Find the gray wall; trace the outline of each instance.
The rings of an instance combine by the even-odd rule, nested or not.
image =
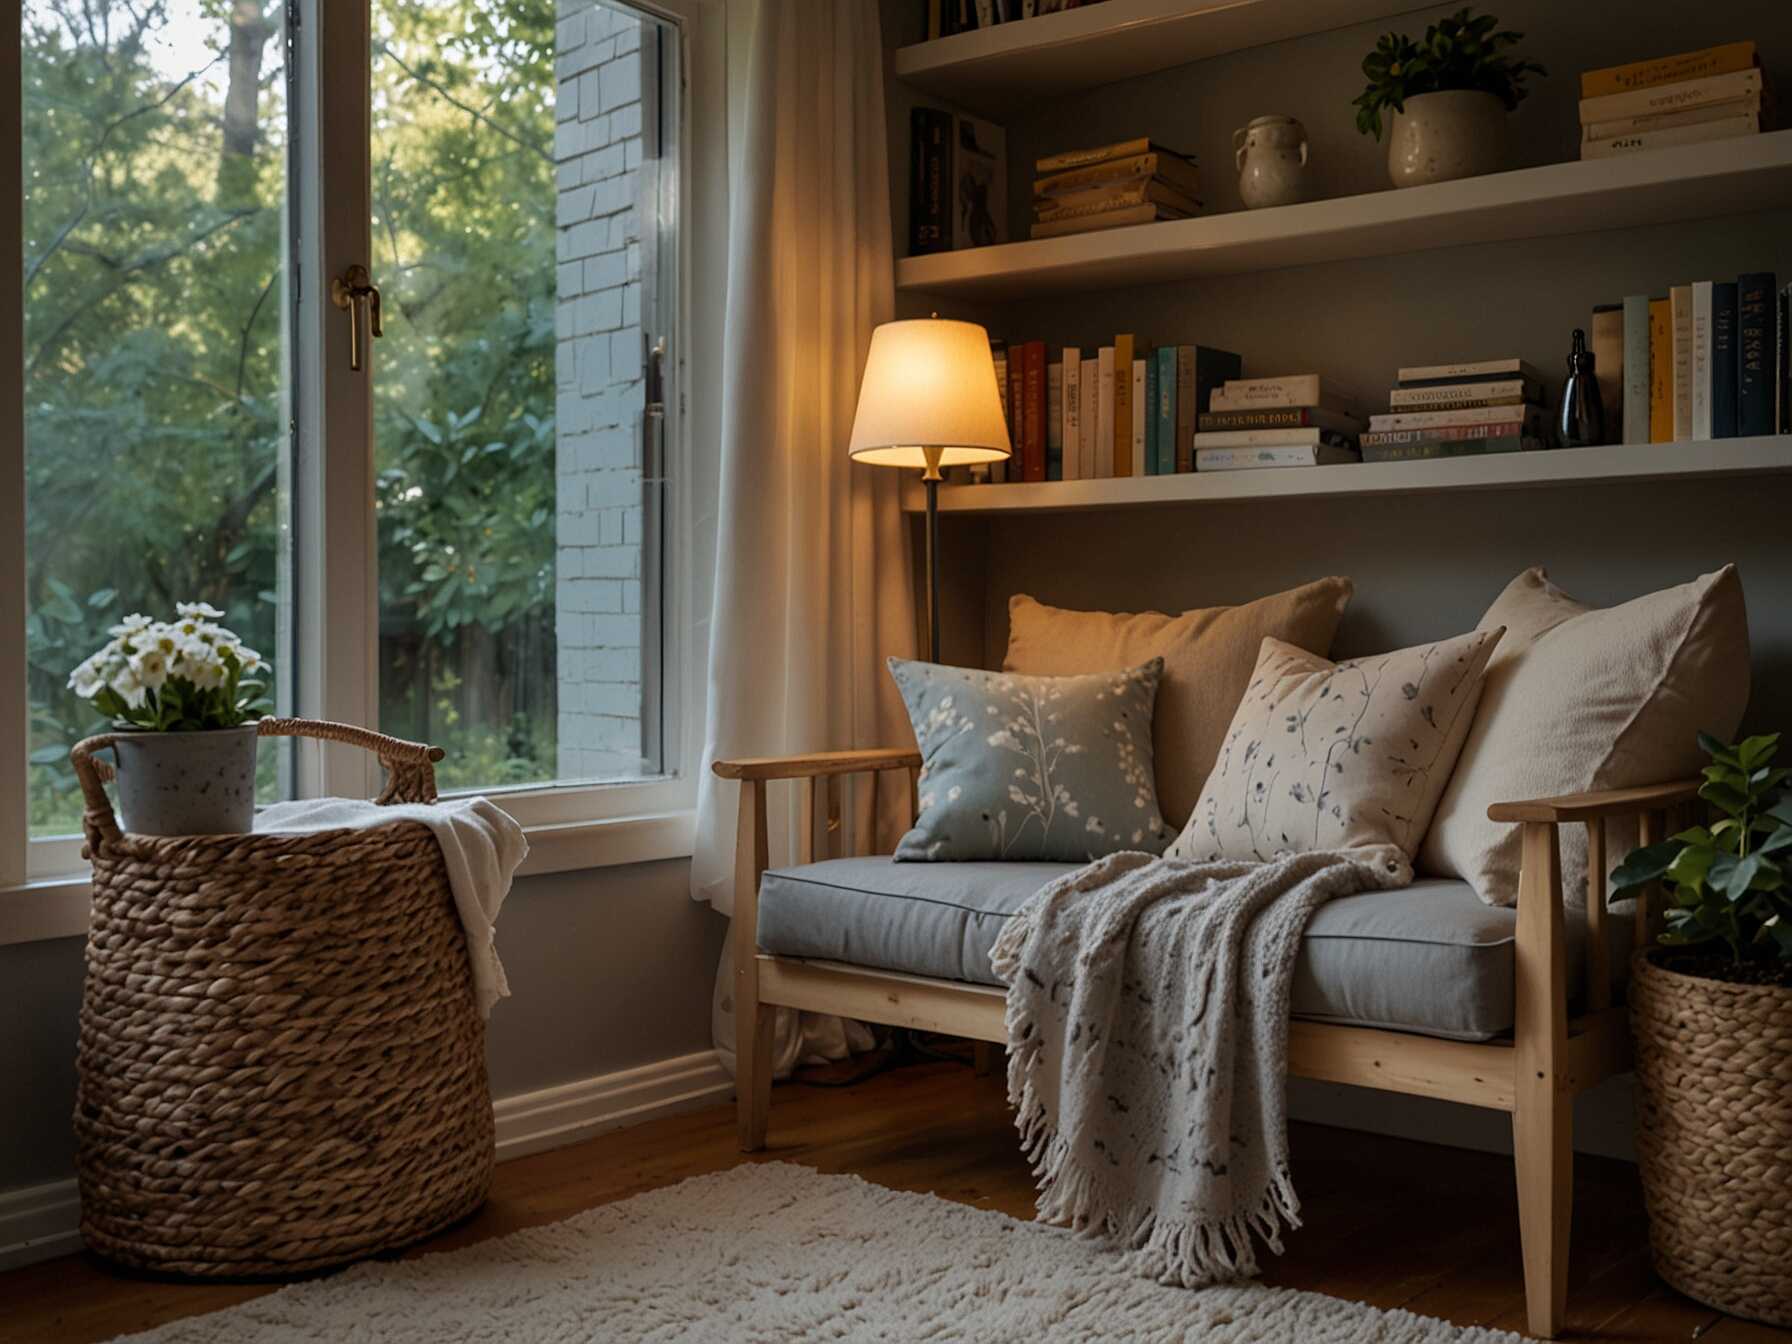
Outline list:
[[[513,992],[495,1007],[489,1024],[488,1055],[494,1097],[509,1096],[709,1048],[709,1001],[726,921],[689,899],[689,861],[671,861],[519,879],[498,922],[498,945]],[[0,1191],[65,1179],[73,1174],[72,1112],[77,1018],[81,991],[83,940],[76,938],[0,946],[0,980],[6,1004],[0,1023]]]

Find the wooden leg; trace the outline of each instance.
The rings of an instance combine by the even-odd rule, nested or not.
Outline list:
[[[756,1151],[764,1146],[768,1120],[771,1083],[771,1057],[775,1009],[760,1002],[757,951],[757,901],[759,880],[769,863],[765,782],[758,779],[742,782],[737,837],[734,923],[731,935],[733,960],[737,1098],[739,1142],[742,1151]]]
[[[758,1151],[765,1146],[772,1081],[772,1049],[776,1008],[755,1002],[748,1004],[736,998],[736,1077],[738,1136],[740,1149],[744,1152]]]
[[[1572,1201],[1571,1092],[1561,1071],[1566,1068],[1566,976],[1559,854],[1555,825],[1527,822],[1524,829],[1518,915],[1513,1133],[1529,1333],[1542,1338],[1555,1338],[1564,1321]]]

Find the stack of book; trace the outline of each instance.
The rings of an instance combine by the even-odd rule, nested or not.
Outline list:
[[[923,0],[926,9],[928,40],[996,25],[1099,3],[1100,0]]]
[[[1539,449],[1548,445],[1542,381],[1536,369],[1518,357],[1473,362],[1399,368],[1396,387],[1390,391],[1389,412],[1372,416],[1360,442],[1364,462],[1401,461]]]
[[[1601,158],[1648,149],[1756,134],[1767,128],[1771,109],[1753,41],[1743,41],[1668,57],[1583,73],[1580,109],[1582,159]]]
[[[1697,441],[1792,432],[1792,286],[1780,287],[1773,272],[1750,272],[1732,281],[1702,281],[1673,286],[1662,296],[1634,295],[1594,310],[1594,349],[1610,441],[1628,443]],[[1607,393],[1608,376],[1616,385]]]
[[[1193,160],[1141,138],[1104,146],[1052,155],[1037,160],[1034,188],[1032,238],[1043,238],[1192,216],[1201,210],[1198,170]]]
[[[1201,345],[1165,345],[1149,350],[1131,334],[1122,334],[1091,352],[1078,347],[1048,347],[1044,341],[991,341],[998,383],[1007,412],[1014,456],[988,470],[991,481],[1048,481],[1174,474],[1194,470],[1195,427],[1216,388],[1242,371],[1237,354]]]
[[[1196,470],[1202,471],[1334,465],[1358,461],[1357,441],[1362,428],[1360,404],[1354,397],[1312,373],[1263,378],[1229,380],[1214,392],[1208,409],[1198,416],[1198,431],[1194,437]]]

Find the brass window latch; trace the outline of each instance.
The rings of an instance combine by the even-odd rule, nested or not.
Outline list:
[[[350,369],[359,372],[365,364],[361,334],[361,310],[366,309],[370,339],[383,336],[380,290],[373,284],[368,268],[358,263],[350,266],[346,271],[331,281],[331,298],[334,305],[350,315]]]

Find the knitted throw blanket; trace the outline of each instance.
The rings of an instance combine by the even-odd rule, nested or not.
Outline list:
[[[1194,1287],[1255,1274],[1252,1229],[1279,1254],[1281,1228],[1300,1226],[1286,1150],[1285,1089],[1291,974],[1307,919],[1331,898],[1410,881],[1406,858],[1390,848],[1290,855],[1267,863],[1157,859],[1141,853],[1117,853],[1051,882],[1008,921],[991,954],[994,971],[1007,985],[1008,1089],[1024,1148],[1039,1184],[1038,1217],[1128,1250],[1131,1269],[1161,1283]]]

